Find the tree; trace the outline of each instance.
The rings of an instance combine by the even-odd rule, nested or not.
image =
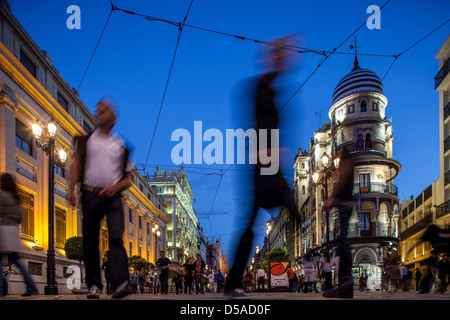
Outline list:
[[[129,258],[128,257],[130,267],[137,271],[142,271],[145,273],[147,273],[154,267],[153,264],[147,261],[143,258],[139,256],[135,255]]]
[[[276,248],[275,248],[267,255],[266,260],[289,260],[289,255],[286,250],[278,247]]]
[[[325,132],[329,130],[330,128],[331,130],[331,122],[326,121],[322,123],[321,128],[318,129],[318,132]]]
[[[75,260],[79,261],[80,270],[81,278],[81,282],[83,282],[82,266],[83,252],[83,238],[79,236],[73,236],[75,237],[68,238],[64,246],[64,250],[67,258],[71,260]]]

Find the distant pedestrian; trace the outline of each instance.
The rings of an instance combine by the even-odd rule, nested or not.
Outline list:
[[[320,261],[320,267],[321,277],[324,278],[324,286],[323,290],[326,290],[331,289],[332,285],[332,264],[330,254],[327,250],[323,252],[323,255]]]
[[[159,277],[161,285],[161,294],[168,294],[169,289],[168,284],[169,273],[170,263],[171,263],[169,259],[167,258],[164,250],[160,250],[160,258],[157,260],[156,265],[160,272]]]
[[[317,267],[317,263],[312,250],[309,250],[306,255],[300,258],[300,261],[304,268],[304,293],[307,293],[309,291],[313,292],[312,291],[314,283],[316,277],[315,275],[318,269]]]
[[[441,281],[440,287],[439,288],[437,292],[442,293],[446,292],[447,291],[448,281],[448,277],[450,273],[450,264],[449,259],[447,254],[444,254],[439,262],[439,277]]]
[[[215,276],[215,278],[217,282],[217,291],[219,294],[222,290],[223,283],[224,279],[224,277],[220,269],[218,269],[218,271]]]
[[[183,266],[185,286],[184,289],[184,293],[187,294],[191,294],[193,286],[192,285],[194,277],[194,273],[195,265],[192,258],[190,257],[189,257],[186,262]]]
[[[195,269],[195,280],[196,286],[195,284],[196,289],[196,293],[199,294],[199,293],[203,294],[205,293],[204,286],[205,267],[205,263],[201,258],[200,254],[196,254]]]
[[[19,269],[25,282],[26,288],[26,292],[21,296],[29,296],[38,294],[38,289],[35,282],[30,275],[27,267],[20,261],[20,257],[18,253],[20,251],[21,241],[19,238],[19,224],[21,223],[22,217],[19,197],[17,191],[17,187],[12,175],[5,173],[0,177],[1,188],[0,195],[0,280],[0,297],[3,297],[3,254],[7,255],[9,264],[15,264]]]
[[[266,274],[264,269],[260,266],[259,267],[256,274],[257,282],[257,290],[259,293],[260,289],[261,287],[262,289],[263,294],[265,292]]]
[[[286,271],[289,282],[289,292],[294,292],[294,290],[295,274],[290,265],[289,265]]]
[[[422,275],[422,274],[419,269],[420,268],[416,268],[415,271],[415,277],[416,287],[416,291],[419,291],[420,287],[420,282]]]
[[[253,274],[249,268],[250,267],[246,267],[246,273],[244,279],[245,279],[245,283],[247,290],[251,293],[252,293],[253,285]]]
[[[387,251],[386,256],[384,260],[384,267],[389,278],[391,283],[391,288],[394,293],[398,292],[397,291],[398,282],[401,277],[399,267],[399,262],[400,260],[396,251],[391,248],[390,247]]]

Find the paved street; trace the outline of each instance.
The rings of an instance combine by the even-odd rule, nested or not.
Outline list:
[[[408,292],[399,292],[395,293],[383,292],[355,292],[353,300],[378,300],[382,301],[393,300],[422,300],[426,301],[433,300],[450,300],[450,291],[443,294],[438,293],[418,294],[412,290]],[[215,300],[213,301],[228,300],[222,294],[212,293],[184,295],[186,294],[178,294],[171,293],[167,295],[145,293],[141,294],[131,294],[120,300],[143,300],[154,301],[165,300],[188,301],[202,301]],[[296,300],[300,301],[317,300],[350,300],[348,299],[331,299],[325,298],[319,293],[278,293],[272,292],[270,293],[254,293],[250,295],[250,300],[258,301],[267,300],[277,300],[284,301]],[[65,301],[88,300],[86,294],[69,294],[67,295],[61,295],[53,296],[39,295],[28,297],[22,297],[19,295],[10,295],[0,298],[0,301],[15,300],[61,300]],[[104,294],[100,294],[100,300],[111,300],[112,296]]]

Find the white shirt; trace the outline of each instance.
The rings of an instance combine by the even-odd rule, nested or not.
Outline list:
[[[261,277],[265,277],[265,273],[264,269],[258,269],[257,272],[257,278]]]
[[[87,144],[84,183],[89,186],[94,187],[100,187],[112,185],[117,183],[123,178],[123,158],[125,150],[125,145],[122,139],[121,139],[115,135],[109,135],[105,134],[99,130],[95,130],[88,140]],[[134,169],[132,164],[129,160],[126,167],[126,172],[130,172]]]
[[[332,268],[332,263],[330,259],[330,263],[329,261],[328,263],[325,257],[322,257],[320,261],[322,264],[322,271],[327,272],[331,272]]]

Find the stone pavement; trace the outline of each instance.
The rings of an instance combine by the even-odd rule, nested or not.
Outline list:
[[[419,294],[414,291],[403,292],[399,291],[395,293],[375,291],[376,292],[361,292],[355,291],[353,299],[331,299],[322,297],[321,293],[297,293],[279,292],[257,293],[249,294],[251,301],[277,300],[284,301],[310,301],[315,300],[319,301],[340,300],[359,300],[364,301],[377,300],[381,301],[394,300],[425,301],[436,300],[450,300],[450,291],[443,294],[432,292],[428,294]],[[219,293],[191,294],[178,294],[170,293],[165,295],[146,293],[140,294],[131,294],[120,300],[161,301],[159,300],[190,301],[211,301],[230,300]],[[22,297],[19,295],[9,295],[5,297],[0,297],[0,304],[2,301],[19,300],[25,301],[28,300],[49,300],[72,301],[78,301],[89,300],[86,294],[71,294],[51,296],[41,294],[29,297]],[[113,300],[112,296],[102,293],[99,300]]]

